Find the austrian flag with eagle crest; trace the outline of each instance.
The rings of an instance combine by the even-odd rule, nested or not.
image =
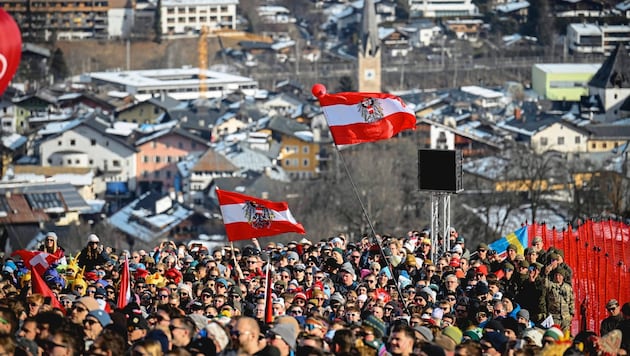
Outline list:
[[[319,101],[332,136],[336,145],[356,144],[388,139],[393,137],[405,130],[415,130],[417,119],[413,108],[406,104],[400,97],[385,93],[344,92],[332,94],[326,93],[326,88],[321,84],[315,84],[312,89],[312,93]]]
[[[227,236],[229,241],[245,240],[259,237],[272,236],[292,232],[303,234],[305,233],[303,226],[295,220],[290,211],[286,202],[277,202],[261,199],[243,194],[216,189],[217,196],[222,214]]]
[[[368,123],[378,121],[384,117],[383,110],[379,100],[371,97],[365,97],[361,102],[361,103],[357,105],[362,118]]]
[[[261,204],[251,201],[247,201],[243,207],[243,208],[247,221],[256,229],[270,228],[274,216],[273,212],[268,208]]]

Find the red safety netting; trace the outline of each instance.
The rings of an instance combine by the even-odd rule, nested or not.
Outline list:
[[[610,299],[617,299],[621,304],[630,301],[630,271],[628,267],[630,263],[630,248],[625,247],[630,239],[630,227],[620,222],[611,220],[597,221],[587,220],[580,225],[575,232],[570,226],[560,231],[554,228],[549,228],[544,224],[530,224],[528,230],[529,242],[536,236],[542,236],[545,249],[553,246],[564,251],[565,262],[573,269],[573,288],[575,295],[575,305],[576,313],[571,329],[573,336],[583,330],[591,330],[599,333],[600,321],[607,317],[605,306]]]

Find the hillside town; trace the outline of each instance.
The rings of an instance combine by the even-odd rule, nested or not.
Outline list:
[[[625,247],[630,240],[630,0],[357,0],[100,0],[3,0],[0,11],[0,355],[410,356],[415,355],[627,355],[630,350],[630,250]]]

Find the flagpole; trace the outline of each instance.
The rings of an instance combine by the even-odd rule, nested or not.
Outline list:
[[[271,292],[271,283],[270,279],[271,277],[270,273],[271,267],[271,258],[269,254],[267,254],[266,276],[265,283],[265,307],[264,312],[265,314],[263,318],[265,323],[271,323],[273,320],[273,314],[269,315],[270,313],[271,305],[269,305],[271,302],[270,296]]]
[[[396,281],[395,286],[398,293],[399,298],[406,311],[410,313],[407,305],[404,300],[401,290],[398,284],[397,276],[395,276],[394,269],[386,255],[385,255],[382,243],[377,235],[373,224],[370,218],[363,202],[359,194],[355,183],[351,175],[345,160],[338,146],[335,142],[334,146],[350,182],[356,197],[360,205],[362,211],[368,223],[370,229],[373,235],[375,240],[379,247],[380,252],[388,267],[391,273],[393,279]]]
[[[233,260],[234,264],[234,268],[239,279],[239,281],[243,279],[243,274],[237,261],[236,257],[236,253],[235,253],[233,241],[230,241],[230,242],[232,253]]]

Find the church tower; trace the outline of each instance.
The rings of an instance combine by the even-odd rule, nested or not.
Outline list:
[[[373,0],[364,0],[364,5],[361,23],[361,30],[359,42],[358,57],[358,77],[357,75],[358,89],[361,92],[381,92],[381,44],[378,35],[375,6]]]

